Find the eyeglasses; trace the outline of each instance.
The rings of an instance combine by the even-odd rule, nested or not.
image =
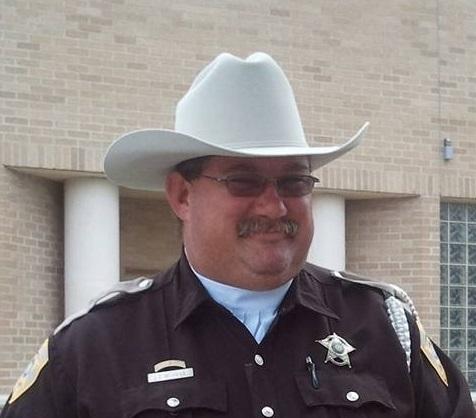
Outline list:
[[[220,183],[224,183],[231,195],[238,197],[256,197],[263,193],[268,183],[274,184],[280,197],[301,197],[311,193],[316,183],[320,180],[312,175],[287,175],[274,178],[263,176],[259,174],[248,173],[246,174],[234,174],[222,177],[216,177],[204,175],[199,176],[216,181]]]

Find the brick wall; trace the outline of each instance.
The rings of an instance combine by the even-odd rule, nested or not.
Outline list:
[[[25,367],[42,342],[63,316],[63,231],[62,188],[59,184],[12,172],[1,168],[0,173],[0,246],[0,394],[9,392],[13,383]]]
[[[347,268],[381,281],[389,281],[402,287],[414,301],[428,333],[437,340],[439,339],[439,220],[439,197],[427,198],[412,197],[408,198],[354,200],[346,201],[346,232]]]
[[[181,232],[180,225],[164,200],[154,199],[122,198],[120,203],[121,241],[121,278],[132,278],[142,275],[149,275],[164,270],[177,260],[181,251]]]
[[[473,199],[476,197],[476,142],[474,136],[476,125],[476,79],[474,70],[476,61],[476,28],[473,23],[476,12],[476,3],[469,1],[464,1],[464,7],[455,7],[451,4],[446,2],[440,2],[440,31],[439,35],[440,43],[440,88],[438,92],[440,97],[440,119],[434,122],[440,126],[441,137],[451,137],[455,145],[455,159],[449,164],[443,164],[441,171],[441,195],[448,197],[461,197]]]
[[[246,1],[157,2],[144,1],[139,4],[131,1],[70,3],[36,1],[5,1],[2,12],[2,117],[4,136],[1,159],[8,164],[92,171],[101,171],[101,157],[112,138],[135,128],[173,126],[173,107],[198,70],[212,57],[224,50],[244,56],[256,50],[264,50],[274,55],[287,72],[295,89],[307,134],[311,142],[336,143],[349,135],[365,120],[371,120],[372,126],[365,144],[357,151],[332,165],[337,170],[349,169],[350,176],[375,178],[384,171],[387,179],[383,187],[391,187],[393,177],[438,175],[443,168],[447,184],[461,178],[475,190],[473,154],[476,146],[470,137],[475,121],[474,99],[476,84],[471,69],[476,57],[471,46],[476,34],[472,19],[476,12],[470,0],[450,6],[434,2],[401,0],[388,4],[376,1],[310,1],[269,3]],[[443,166],[439,157],[442,136],[454,136],[457,149],[455,164]],[[330,170],[325,177],[332,183],[334,175]],[[452,194],[453,187],[448,186],[444,194]]]

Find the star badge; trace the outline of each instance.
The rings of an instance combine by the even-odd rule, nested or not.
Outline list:
[[[325,363],[329,361],[338,366],[343,366],[347,365],[350,369],[351,367],[349,353],[356,350],[353,346],[349,344],[346,340],[334,333],[324,339],[315,341],[326,347],[328,351]]]

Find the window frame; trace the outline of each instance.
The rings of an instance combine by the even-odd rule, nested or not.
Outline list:
[[[453,202],[441,202],[440,207],[440,346],[456,363],[468,380],[474,398],[476,398],[476,204]]]

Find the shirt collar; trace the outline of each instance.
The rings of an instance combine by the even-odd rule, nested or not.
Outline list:
[[[340,319],[337,314],[325,301],[324,294],[329,280],[324,275],[320,277],[310,273],[303,269],[294,280],[281,305],[280,312],[285,315],[297,306],[301,306],[315,312],[336,319]],[[175,313],[175,319],[174,324],[176,328],[191,315],[201,304],[213,302],[213,300],[193,272],[185,255],[183,254],[174,271],[173,285]]]
[[[334,308],[330,306],[326,301],[326,294],[334,290],[338,285],[328,274],[325,270],[318,272],[314,267],[312,275],[308,270],[306,265],[299,273],[290,290],[284,300],[281,306],[281,312],[283,315],[291,311],[297,306],[301,306],[307,309],[334,319],[341,319]]]
[[[202,304],[210,300],[209,296],[191,269],[184,253],[182,255],[173,273],[173,297],[175,309],[175,317],[174,326],[177,327],[184,321]]]
[[[198,278],[209,294],[215,301],[229,310],[239,317],[241,313],[248,312],[269,311],[273,312],[276,311],[292,283],[292,279],[280,286],[274,289],[265,291],[257,291],[235,287],[211,279],[198,273],[190,264],[191,269]]]

